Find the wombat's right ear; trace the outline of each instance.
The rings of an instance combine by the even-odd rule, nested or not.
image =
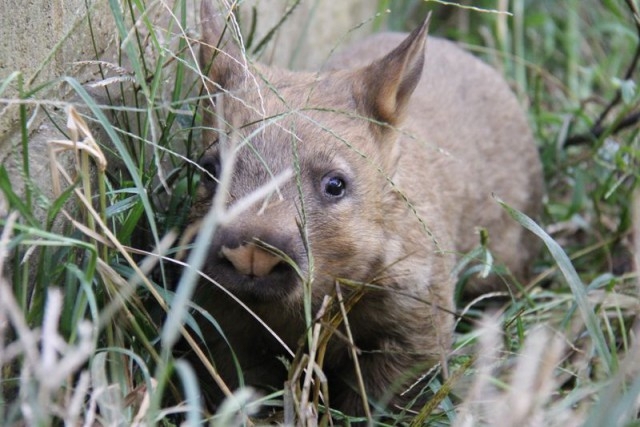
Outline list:
[[[201,17],[202,39],[200,45],[200,69],[208,76],[210,93],[217,92],[219,88],[227,89],[235,85],[235,81],[242,76],[246,67],[246,62],[233,34],[233,17],[229,18],[229,25],[221,13],[213,6],[211,0],[201,0]]]

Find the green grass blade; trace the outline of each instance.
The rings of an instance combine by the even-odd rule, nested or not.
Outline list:
[[[613,380],[600,395],[599,402],[591,408],[584,427],[597,427],[609,425],[632,426],[638,426],[637,405],[638,398],[640,395],[640,376],[636,376],[629,386],[625,386],[622,382],[624,376],[621,371]],[[612,420],[616,420],[615,424]]]
[[[140,62],[134,46],[128,38],[129,36],[126,25],[124,15],[118,0],[109,0],[109,3],[120,38],[124,44],[124,48],[134,70],[134,74],[136,75],[136,81],[140,86],[143,93],[148,100],[149,98],[149,89],[146,82],[146,78],[143,65]]]
[[[202,409],[201,393],[199,386],[199,380],[196,376],[191,366],[186,362],[182,360],[177,360],[175,363],[175,369],[182,383],[185,396],[186,406],[186,425],[201,425],[202,423],[201,417]]]
[[[38,223],[33,215],[32,210],[23,202],[23,198],[14,192],[12,184],[9,178],[9,175],[4,165],[0,165],[0,188],[9,204],[12,209],[16,209],[31,226],[36,227]]]
[[[13,81],[18,79],[20,75],[20,72],[15,71],[5,78],[1,80],[0,81],[0,95],[2,94]]]
[[[495,198],[498,202],[509,214],[514,219],[525,228],[532,232],[542,240],[550,252],[570,287],[581,315],[589,334],[593,341],[597,351],[601,356],[606,372],[611,373],[615,371],[615,363],[607,344],[603,333],[596,316],[588,300],[587,296],[586,289],[567,255],[556,241],[551,238],[543,229],[530,218],[523,213],[513,208],[498,198]]]
[[[154,216],[154,211],[137,167],[128,150],[123,143],[115,129],[100,108],[93,99],[76,79],[69,77],[65,77],[64,81],[68,83],[84,101],[109,137],[125,165],[135,185],[138,194],[143,204],[155,243],[158,244],[160,240]]]

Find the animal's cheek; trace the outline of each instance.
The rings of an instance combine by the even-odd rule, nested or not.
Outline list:
[[[329,216],[323,221],[310,228],[310,249],[318,279],[323,282],[327,281],[332,283],[337,279],[347,279],[357,281],[366,281],[371,279],[373,270],[379,269],[377,265],[384,251],[384,244],[383,233],[379,226],[369,222],[355,211],[339,219],[334,216]]]

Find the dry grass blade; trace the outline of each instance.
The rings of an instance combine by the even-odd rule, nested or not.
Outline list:
[[[356,377],[360,394],[362,399],[362,403],[365,415],[369,423],[372,423],[372,416],[367,396],[367,391],[365,387],[359,360],[358,355],[357,348],[354,342],[353,335],[350,327],[346,308],[345,307],[343,298],[339,282],[336,282],[335,287],[336,296],[346,333],[350,350],[351,356],[353,360]]]
[[[474,364],[476,358],[470,358],[455,370],[453,372],[442,385],[441,387],[425,405],[421,408],[416,416],[411,420],[410,427],[417,427],[424,426],[429,416],[434,413],[442,402],[451,392],[454,387],[463,376],[468,373],[469,368]]]
[[[476,364],[478,372],[475,376],[470,392],[465,398],[459,411],[455,425],[459,427],[483,425],[499,427],[536,426],[562,425],[568,419],[577,420],[577,413],[561,411],[553,415],[564,421],[557,422],[549,418],[552,413],[557,411],[549,408],[554,391],[558,385],[555,379],[557,371],[564,353],[563,339],[542,326],[534,329],[527,338],[523,349],[517,356],[515,365],[509,371],[510,380],[500,378],[504,376],[500,352],[500,327],[495,318],[480,328],[480,345]],[[505,384],[500,388],[495,386],[499,383]]]

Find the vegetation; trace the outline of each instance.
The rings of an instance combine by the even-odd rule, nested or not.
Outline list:
[[[162,34],[141,0],[110,1],[120,40],[119,64],[91,63],[102,75],[90,90],[70,75],[38,87],[28,87],[17,71],[0,82],[0,93],[16,89],[24,154],[29,150],[29,117],[36,105],[47,113],[62,135],[52,143],[56,156],[50,167],[56,195],[49,199],[32,185],[18,195],[5,168],[0,166],[0,187],[11,212],[1,219],[0,268],[9,274],[0,280],[0,424],[7,425],[109,424],[177,424],[184,419],[193,424],[209,421],[220,426],[249,423],[246,414],[256,409],[256,395],[242,389],[214,415],[208,414],[200,396],[198,380],[189,365],[172,353],[179,338],[189,344],[196,333],[182,328],[180,320],[192,321],[193,307],[187,297],[197,278],[195,270],[174,268],[185,263],[178,252],[186,245],[178,240],[197,184],[200,85],[192,35],[186,28],[189,1],[177,0],[171,12],[170,35]],[[533,267],[535,274],[516,296],[492,295],[463,304],[446,377],[430,371],[419,385],[430,398],[419,412],[406,411],[380,424],[517,426],[532,425],[639,426],[640,384],[639,310],[637,262],[640,252],[639,136],[640,96],[636,89],[640,43],[640,15],[636,1],[552,0],[476,1],[471,8],[443,1],[379,1],[379,16],[362,28],[411,29],[429,10],[434,12],[431,33],[454,38],[501,70],[527,108],[543,160],[547,189],[544,218],[537,224],[513,211],[514,219],[536,234],[546,247]],[[63,87],[73,92],[75,101],[66,103],[66,123],[55,118],[51,87]],[[295,388],[286,405],[314,400],[312,390]],[[285,392],[279,391],[257,403],[280,406]],[[484,266],[460,264],[461,277],[475,273]],[[271,40],[247,40],[258,49]],[[29,165],[24,163],[23,177],[30,183]],[[329,422],[320,408],[319,422]],[[309,359],[301,358],[291,372]]]

